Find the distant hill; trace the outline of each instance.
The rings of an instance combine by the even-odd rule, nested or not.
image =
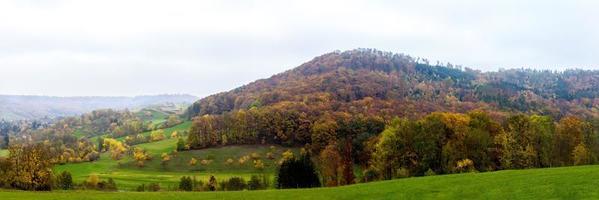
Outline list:
[[[189,95],[156,95],[146,96],[124,97],[65,97],[41,96],[0,95],[0,119],[13,120],[51,118],[78,115],[98,109],[135,109],[155,105],[168,104],[179,104],[188,105],[199,98]]]
[[[576,115],[582,117],[599,117],[599,70],[568,70],[557,72],[546,70],[514,69],[491,72],[484,72],[447,64],[433,64],[426,60],[398,54],[370,49],[358,49],[344,52],[334,52],[322,55],[293,69],[268,78],[259,80],[233,90],[206,97],[194,103],[187,111],[189,117],[207,114],[221,114],[225,112],[258,106],[295,105],[306,106],[317,113],[325,111],[356,113],[369,113],[385,116],[397,116],[418,117],[434,111],[465,112],[475,109],[486,110],[497,116],[513,113],[527,113],[548,115],[558,118],[568,115]]]

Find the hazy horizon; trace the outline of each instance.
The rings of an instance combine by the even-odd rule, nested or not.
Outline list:
[[[201,97],[232,89],[262,78],[286,71],[322,54],[338,50],[344,51],[359,48],[371,48],[460,65],[485,71],[523,67],[537,69],[560,70],[568,68],[599,69],[597,57],[593,54],[599,51],[599,29],[594,22],[599,20],[599,12],[594,12],[599,2],[579,1],[560,2],[532,1],[523,2],[517,1],[417,1],[230,1],[73,1],[52,0],[48,1],[1,1],[0,7],[0,94],[15,95],[74,96],[129,96],[167,94],[188,94]]]
[[[0,96],[21,96],[42,97],[48,97],[52,98],[56,97],[57,98],[92,98],[99,97],[120,98],[130,98],[148,96],[168,96],[183,95],[187,95],[200,98],[202,97],[196,95],[190,94],[169,94],[163,93],[165,94],[151,94],[131,95],[127,95],[103,96],[97,95],[85,96],[76,96],[78,95],[72,96],[67,96],[53,95],[33,94],[0,94]]]

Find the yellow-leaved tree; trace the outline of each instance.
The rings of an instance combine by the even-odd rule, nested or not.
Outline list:
[[[110,151],[111,157],[112,159],[116,160],[120,160],[123,156],[124,154],[127,150],[127,145],[115,139],[111,138],[105,138],[104,141],[104,147]]]

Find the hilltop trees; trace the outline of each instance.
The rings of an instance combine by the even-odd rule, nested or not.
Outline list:
[[[276,107],[280,104],[289,104],[304,103],[321,112],[328,111],[338,111],[351,113],[376,114],[382,116],[422,117],[425,113],[436,112],[454,112],[465,113],[477,108],[482,108],[500,113],[518,112],[547,115],[556,119],[573,114],[582,118],[598,117],[596,109],[599,105],[599,70],[567,70],[559,73],[547,70],[518,69],[483,72],[448,64],[432,64],[406,55],[380,51],[372,49],[358,49],[343,52],[333,52],[316,57],[296,68],[266,79],[259,80],[239,88],[207,97],[195,103],[187,109],[187,118],[206,115],[219,115],[238,110],[260,109]],[[368,106],[355,106],[366,101],[370,102]],[[276,117],[279,113],[273,113],[264,117]],[[312,113],[306,112],[310,119]]]

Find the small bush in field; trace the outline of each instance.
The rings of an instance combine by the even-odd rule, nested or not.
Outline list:
[[[212,163],[213,160],[202,159],[200,162],[201,165],[206,166]]]
[[[268,188],[269,183],[268,182],[269,178],[267,176],[263,175],[257,176],[259,175],[252,175],[250,180],[247,183],[248,189],[251,190],[259,190]]]
[[[257,160],[261,158],[261,155],[259,153],[255,152],[254,152],[250,154],[251,159],[253,160]]]
[[[230,158],[226,160],[225,163],[227,165],[232,165],[234,162],[235,161],[231,158]]]
[[[275,159],[274,156],[275,155],[271,152],[268,152],[266,155],[267,158],[271,160]]]
[[[239,161],[239,165],[244,165],[250,158],[250,157],[246,155],[247,156],[241,156],[243,157],[239,158],[238,163]]]
[[[227,191],[237,191],[246,189],[247,185],[246,181],[243,178],[239,177],[231,177],[230,179],[221,182],[221,188],[222,188]]]
[[[159,190],[161,189],[159,184],[157,183],[150,183],[148,186],[148,191],[153,191],[153,192],[157,191],[161,191]]]
[[[263,162],[261,161],[263,160],[256,160],[252,161],[254,162],[254,168],[255,168],[259,170],[263,170],[265,166]]]
[[[192,166],[196,166],[197,164],[197,159],[193,158],[191,158],[189,162],[189,165]]]

